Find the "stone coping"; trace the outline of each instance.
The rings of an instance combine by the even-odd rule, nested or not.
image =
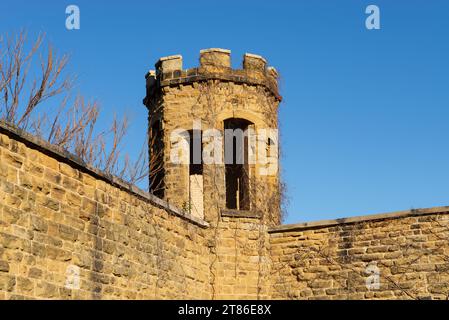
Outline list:
[[[237,210],[227,209],[223,209],[220,211],[222,217],[226,217],[243,218],[255,218],[259,219],[261,216],[258,214],[254,212],[247,210]]]
[[[263,57],[260,55],[250,53],[246,53],[245,52],[244,57],[248,57],[257,59],[261,60],[266,63],[267,63],[267,60]]]
[[[180,55],[171,55],[169,56],[162,57],[158,60],[161,61],[166,61],[176,59],[182,59],[182,56]]]
[[[219,48],[210,48],[206,49],[202,49],[200,50],[200,54],[205,53],[214,52],[218,52],[227,54],[231,54],[231,50],[227,49]]]
[[[443,213],[448,215],[449,211],[449,206],[443,206],[441,207],[437,207],[418,209],[414,209],[402,211],[369,215],[352,217],[308,222],[282,225],[270,228],[268,233],[275,233],[295,231],[300,231],[317,228],[323,228],[340,225],[358,223],[373,221],[385,220],[402,218],[416,216],[420,216]]]
[[[183,210],[166,201],[159,198],[115,176],[107,174],[106,173],[87,164],[79,158],[60,147],[51,144],[25,131],[15,127],[3,121],[0,121],[0,133],[4,133],[15,140],[19,141],[31,148],[36,149],[60,161],[68,164],[83,172],[91,175],[98,179],[102,180],[120,189],[128,192],[138,197],[147,201],[155,206],[165,210],[169,213],[182,218],[199,226],[204,228],[210,226],[207,222],[199,218],[195,217]]]

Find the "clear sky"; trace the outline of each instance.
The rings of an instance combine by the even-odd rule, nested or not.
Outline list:
[[[282,166],[290,200],[287,223],[351,216],[449,204],[449,2],[444,0],[418,1],[349,1],[209,1],[58,1],[0,0],[0,33],[11,32],[25,27],[31,35],[43,30],[58,51],[71,53],[71,68],[78,76],[78,89],[85,96],[98,99],[104,112],[101,121],[107,126],[113,112],[120,113],[126,108],[131,115],[130,142],[126,147],[132,155],[143,143],[147,124],[146,110],[142,103],[145,92],[144,75],[162,55],[183,54],[185,68],[198,66],[199,49],[214,47],[232,49],[232,64],[239,68],[244,52],[261,54],[281,73],[281,93],[284,99],[280,107],[280,122],[282,142]],[[65,7],[70,4],[78,5],[81,12],[81,29],[69,31],[65,28]],[[365,9],[370,3],[380,7],[381,30],[365,29]]]

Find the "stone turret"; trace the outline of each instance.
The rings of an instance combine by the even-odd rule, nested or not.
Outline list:
[[[152,164],[150,171],[150,188],[153,193],[205,220],[210,221],[216,219],[217,215],[264,217],[270,216],[270,221],[278,222],[279,215],[278,211],[279,199],[277,160],[277,136],[271,137],[260,138],[259,132],[272,130],[277,135],[277,108],[281,98],[278,91],[277,72],[273,67],[267,67],[267,61],[261,56],[248,53],[244,55],[241,69],[231,69],[231,50],[213,48],[200,51],[199,67],[184,69],[182,55],[173,55],[160,58],[155,65],[155,70],[146,74],[146,87],[147,93],[144,102],[149,111],[149,130],[153,138],[149,153]],[[245,132],[243,137],[231,136],[227,140],[226,135],[229,130]],[[260,152],[270,150],[268,156],[269,160],[259,161]],[[221,140],[221,146],[212,148],[212,142]],[[205,161],[204,155],[223,161]],[[232,155],[240,152],[240,164]],[[227,163],[226,157],[231,154],[231,162]],[[186,161],[174,161],[174,157],[183,159]],[[264,170],[271,165],[271,171]],[[268,208],[266,201],[271,202]]]

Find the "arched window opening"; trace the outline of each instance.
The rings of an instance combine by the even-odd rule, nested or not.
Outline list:
[[[244,119],[232,118],[224,121],[225,137],[225,170],[226,192],[226,209],[243,210],[250,210],[249,187],[249,167],[248,163],[249,151],[249,145],[248,128],[252,123]]]

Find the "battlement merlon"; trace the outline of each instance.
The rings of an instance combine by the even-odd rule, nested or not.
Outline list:
[[[188,69],[183,69],[183,60],[181,55],[173,55],[160,58],[155,65],[155,70],[151,70],[146,74],[147,86],[147,91],[150,95],[155,89],[167,86],[172,86],[183,85],[195,82],[210,80],[217,80],[263,86],[271,92],[278,101],[283,100],[278,91],[278,73],[274,67],[267,67],[267,61],[261,56],[249,53],[244,54],[242,69],[231,69],[231,51],[226,49],[214,48],[209,49],[204,49],[200,51],[200,63],[199,67]]]

